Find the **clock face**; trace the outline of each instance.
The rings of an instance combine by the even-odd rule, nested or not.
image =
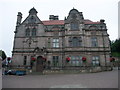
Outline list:
[[[36,21],[35,17],[33,16],[31,16],[28,21],[30,23],[35,23]]]

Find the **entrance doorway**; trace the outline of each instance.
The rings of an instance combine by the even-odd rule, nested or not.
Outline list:
[[[43,67],[44,61],[44,60],[42,56],[38,56],[37,58],[36,67],[36,71],[39,72],[43,72],[44,66]]]

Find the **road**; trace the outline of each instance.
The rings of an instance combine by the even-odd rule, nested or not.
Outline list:
[[[2,78],[3,79],[2,84],[3,82],[2,87],[5,88],[118,88],[118,70],[115,70],[111,71],[95,73],[91,73],[85,74],[87,73],[77,74],[67,74],[51,75],[27,75],[23,76],[3,75]]]

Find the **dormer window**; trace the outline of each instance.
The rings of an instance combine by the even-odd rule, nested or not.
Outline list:
[[[76,22],[72,22],[71,25],[71,30],[79,30],[79,24]]]

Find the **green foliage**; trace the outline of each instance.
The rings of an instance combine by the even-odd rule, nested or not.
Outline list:
[[[116,39],[116,40],[111,42],[111,51],[114,52],[120,52],[120,39]]]
[[[111,48],[112,56],[120,57],[120,39],[116,39],[116,40],[111,42]]]
[[[120,57],[120,52],[112,52],[112,56],[119,57]]]

